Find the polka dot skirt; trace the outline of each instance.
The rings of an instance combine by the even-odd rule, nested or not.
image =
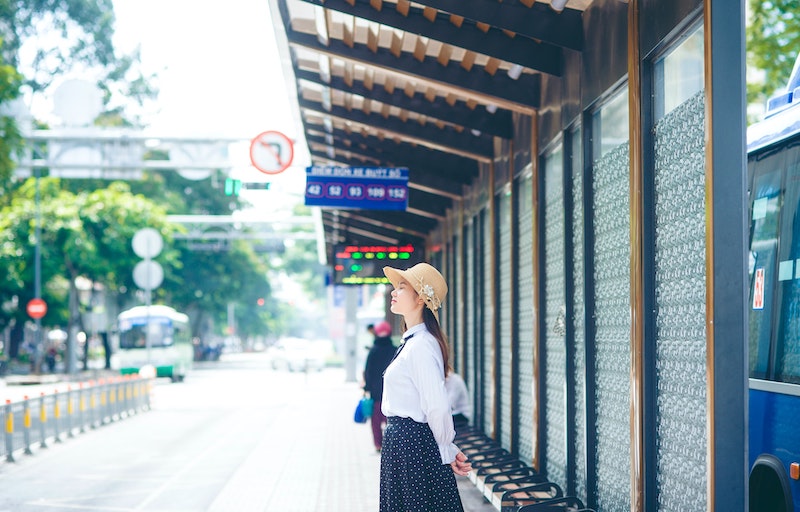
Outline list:
[[[389,417],[384,436],[381,457],[380,492],[380,512],[464,512],[454,474],[449,464],[442,464],[440,454],[432,433],[427,423],[418,423],[409,418]]]

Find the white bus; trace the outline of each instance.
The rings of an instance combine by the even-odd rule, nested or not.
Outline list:
[[[164,305],[153,305],[149,306],[137,306],[118,314],[118,326],[119,340],[117,349],[111,359],[112,368],[117,369],[123,374],[139,373],[142,367],[149,365],[153,367],[158,377],[169,377],[173,381],[181,381],[191,368],[193,359],[193,350],[188,316]]]

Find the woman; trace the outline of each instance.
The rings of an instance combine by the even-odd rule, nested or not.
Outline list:
[[[390,311],[404,317],[405,331],[402,344],[384,375],[382,411],[389,421],[384,433],[380,481],[380,512],[463,512],[454,473],[465,477],[472,469],[466,457],[453,442],[455,435],[450,405],[444,383],[449,366],[447,341],[439,326],[438,313],[447,292],[447,284],[439,272],[428,263],[420,263],[406,270],[384,267],[383,272],[393,285]]]
[[[383,429],[387,421],[381,410],[381,404],[383,389],[383,374],[393,357],[395,350],[391,337],[391,326],[387,321],[383,321],[374,326],[373,331],[375,337],[374,342],[366,358],[364,374],[364,389],[373,400],[373,412],[371,418],[371,424],[375,448],[379,453],[382,449]]]

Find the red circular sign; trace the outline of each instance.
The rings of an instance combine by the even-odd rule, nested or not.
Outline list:
[[[276,131],[266,131],[261,133],[252,139],[250,147],[250,156],[251,162],[255,168],[266,174],[277,174],[282,172],[290,166],[293,160],[294,153],[293,142],[285,135]]]
[[[44,317],[47,312],[47,304],[43,299],[39,298],[35,298],[30,300],[27,304],[26,310],[29,316],[35,319],[39,319]]]

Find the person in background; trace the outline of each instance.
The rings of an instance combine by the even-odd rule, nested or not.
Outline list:
[[[454,426],[457,429],[468,425],[472,414],[472,409],[469,400],[468,392],[464,380],[456,371],[450,370],[445,380],[445,385],[450,403]]]
[[[438,313],[448,289],[443,276],[433,267],[425,262],[404,270],[384,266],[383,270],[393,287],[390,310],[394,313],[403,316],[406,330],[402,336],[403,342],[385,372],[382,409],[388,420],[384,434],[380,473],[380,512],[464,512],[454,474],[465,476],[472,470],[466,457],[453,442],[455,435],[450,405],[445,387],[445,380],[449,367],[447,340],[440,327]]]
[[[388,322],[382,321],[374,326],[374,342],[367,355],[364,372],[364,389],[373,400],[373,412],[371,418],[371,425],[374,443],[376,451],[380,452],[382,448],[383,432],[387,419],[381,411],[381,403],[383,391],[383,374],[393,357],[395,350],[391,337],[392,328]]]

